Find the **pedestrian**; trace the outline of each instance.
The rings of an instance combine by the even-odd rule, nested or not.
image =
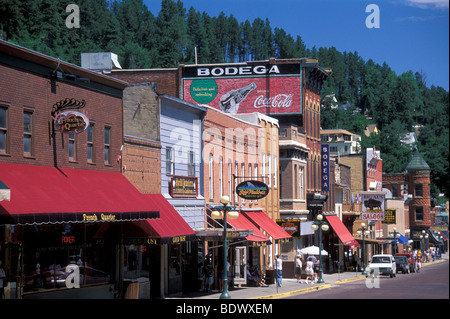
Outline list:
[[[317,270],[316,268],[318,264],[318,262],[317,258],[313,255],[309,255],[309,257],[307,259],[313,262],[313,267],[314,275],[313,273],[314,279],[315,280],[317,281],[317,274],[316,270]]]
[[[2,262],[0,259],[0,300],[3,299],[4,299],[4,280],[6,277],[5,271],[4,270],[2,266]]]
[[[204,290],[207,291],[211,291],[213,280],[213,268],[211,260],[209,256],[207,256],[205,260],[204,267],[203,266],[204,284]]]
[[[306,284],[308,284],[308,277],[311,281],[311,284],[314,284],[314,262],[308,257],[306,264]]]
[[[431,253],[433,263],[435,260],[435,250],[432,250]]]
[[[277,279],[277,284],[280,288],[282,284],[282,261],[280,257],[280,255],[276,255],[275,263],[275,267]]]
[[[296,271],[297,279],[298,283],[301,283],[301,279],[302,263],[301,256],[299,255],[297,255],[296,264]]]
[[[421,256],[419,256],[417,260],[417,272],[420,272],[422,260]]]

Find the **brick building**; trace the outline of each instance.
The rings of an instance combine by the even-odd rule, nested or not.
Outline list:
[[[410,199],[408,207],[409,218],[410,238],[414,241],[413,248],[421,248],[421,240],[422,231],[429,235],[430,240],[434,240],[430,227],[432,226],[430,213],[431,209],[430,184],[430,168],[418,151],[416,151],[405,169],[405,173],[399,174],[383,174],[383,187],[391,191],[393,197],[405,197]]]
[[[174,233],[185,235],[195,234],[160,194],[142,194],[122,173],[122,161],[124,138],[123,90],[128,86],[127,82],[85,69],[28,49],[0,40],[0,155],[0,181],[10,189],[10,197],[0,201],[0,256],[6,272],[5,294],[8,298],[148,298],[150,294],[150,274],[156,265],[152,258],[141,258],[144,251],[149,251],[153,243],[174,238]],[[66,281],[69,268],[74,271],[71,282]]]

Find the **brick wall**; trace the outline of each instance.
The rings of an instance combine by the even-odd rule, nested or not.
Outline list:
[[[52,82],[49,77],[42,76],[26,71],[0,64],[0,106],[7,107],[8,127],[8,148],[6,154],[0,154],[0,161],[5,162],[31,165],[52,166],[56,163],[59,167],[115,171],[120,171],[120,164],[117,160],[122,142],[122,99],[63,82],[57,81]],[[54,104],[67,98],[73,98],[79,101],[85,99],[86,105],[82,110],[87,111],[88,117],[94,125],[94,156],[95,162],[91,164],[87,162],[87,131],[76,134],[76,161],[69,161],[68,152],[68,134],[56,133],[54,141],[51,136],[52,124],[51,111]],[[32,155],[28,157],[24,156],[23,138],[24,134],[23,114],[25,110],[32,112],[32,128],[33,134]],[[103,160],[104,156],[104,129],[105,125],[111,126],[111,165],[105,165]],[[53,148],[56,141],[56,158]]]
[[[143,70],[112,70],[111,76],[125,81],[131,84],[140,83],[156,83],[156,89],[159,94],[164,94],[175,97],[180,97],[180,84],[179,69],[145,69]]]

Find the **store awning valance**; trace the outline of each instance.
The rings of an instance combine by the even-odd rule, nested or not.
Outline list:
[[[10,201],[0,201],[0,224],[19,224],[23,225],[30,224],[115,221],[123,220],[143,220],[159,218],[159,207],[156,198],[150,198],[141,193],[119,172],[111,172],[26,165],[18,164],[0,163],[0,179],[11,189],[11,196]]]
[[[270,244],[270,239],[265,236],[263,232],[259,230],[257,226],[253,223],[240,212],[237,219],[227,219],[228,224],[235,229],[242,230],[253,230],[253,234],[250,234],[245,238],[255,246],[261,245],[265,245]]]
[[[264,231],[276,241],[283,240],[288,240],[292,238],[287,232],[262,211],[240,211],[247,217],[254,222],[257,226],[261,227]]]
[[[196,233],[167,200],[162,194],[146,194],[145,196],[154,203],[158,207],[160,214],[160,218],[126,222],[120,225],[125,244],[173,244],[196,240]],[[111,223],[104,223],[93,237],[98,238],[103,238],[108,236],[110,229],[119,227]],[[116,236],[119,232],[117,230],[110,232]]]
[[[337,215],[325,215],[327,220],[335,232],[338,236],[343,245],[349,245],[351,249],[355,248],[359,246],[359,244],[345,226]]]

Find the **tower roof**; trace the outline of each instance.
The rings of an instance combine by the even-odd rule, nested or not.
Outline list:
[[[430,170],[430,168],[429,166],[417,150],[416,151],[408,164],[406,168],[407,172],[409,170]]]

